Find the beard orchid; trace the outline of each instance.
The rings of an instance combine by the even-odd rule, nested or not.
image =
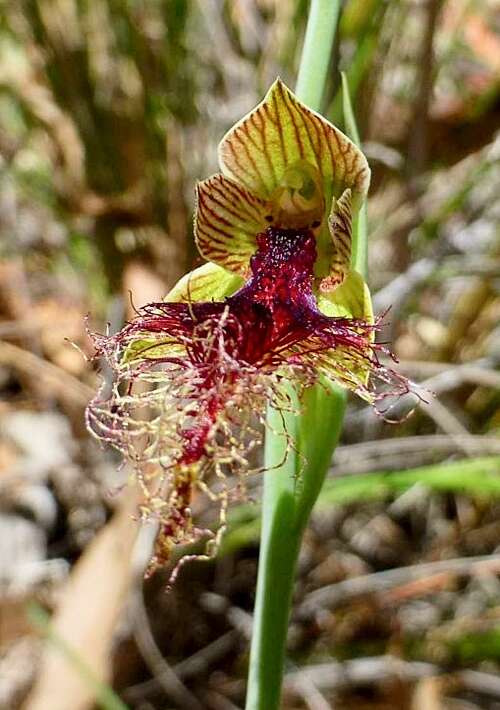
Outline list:
[[[158,519],[159,530],[150,571],[168,560],[174,545],[206,538],[206,555],[214,553],[223,532],[229,495],[245,494],[245,476],[255,469],[253,450],[258,447],[267,404],[283,412],[294,408],[284,383],[291,383],[299,393],[319,381],[341,385],[375,406],[387,396],[408,392],[408,381],[378,361],[385,348],[374,341],[378,322],[373,316],[369,291],[361,275],[351,268],[352,220],[368,191],[370,172],[365,156],[341,131],[299,101],[280,80],[276,80],[261,103],[228,132],[219,145],[220,172],[197,185],[195,243],[207,263],[182,278],[162,302],[147,304],[117,335],[92,335],[97,357],[105,359],[113,375],[112,390],[103,387],[86,410],[89,429],[95,436],[119,450],[133,464],[142,492],[141,517]],[[191,506],[196,490],[220,504],[220,523],[217,534],[194,525]]]

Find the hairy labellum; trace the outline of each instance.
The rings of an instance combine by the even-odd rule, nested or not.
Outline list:
[[[260,433],[267,402],[282,411],[292,408],[281,382],[291,380],[298,389],[314,384],[322,373],[356,391],[369,402],[376,399],[367,380],[368,372],[387,382],[394,382],[395,374],[378,363],[377,352],[383,349],[374,343],[375,325],[360,320],[328,317],[319,311],[313,291],[313,271],[316,258],[316,240],[310,229],[279,229],[272,226],[257,236],[257,250],[250,262],[251,276],[238,292],[220,302],[155,303],[145,306],[116,336],[93,336],[98,357],[104,357],[111,366],[114,377],[111,394],[99,393],[87,410],[89,429],[100,439],[111,444],[133,462],[144,494],[143,517],[155,516],[161,523],[153,567],[166,561],[174,544],[192,541],[212,533],[195,528],[191,516],[191,500],[195,488],[220,502],[222,533],[229,491],[226,474],[237,474],[236,495],[244,490],[244,475],[250,471],[252,450],[260,443]],[[405,379],[396,379],[396,391],[408,391]]]

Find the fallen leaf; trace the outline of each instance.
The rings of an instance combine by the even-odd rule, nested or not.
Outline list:
[[[51,629],[92,672],[96,679],[102,682],[108,681],[110,673],[110,656],[113,634],[133,577],[132,556],[138,526],[131,518],[136,507],[136,493],[131,487],[124,492],[118,509],[112,519],[96,536],[75,566],[61,597],[61,601],[52,618]],[[68,658],[57,649],[47,646],[44,651],[39,675],[25,706],[25,710],[86,710],[94,706],[95,688],[85,680]]]

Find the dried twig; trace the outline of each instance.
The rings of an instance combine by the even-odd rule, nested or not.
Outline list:
[[[309,710],[332,710],[332,703],[328,702],[316,685],[311,677],[308,673],[303,673],[301,669],[298,669],[294,675],[294,689],[297,694],[301,696]]]
[[[451,389],[466,383],[476,384],[487,387],[500,388],[500,372],[494,369],[494,363],[487,358],[464,364],[417,361],[408,361],[404,360],[399,363],[399,370],[419,379],[427,378],[422,385],[437,393]]]
[[[240,636],[237,630],[232,629],[216,639],[206,646],[184,660],[172,667],[172,669],[179,679],[184,681],[195,676],[202,674],[210,668],[210,666],[226,655],[235,645]],[[124,693],[125,698],[131,702],[139,699],[143,699],[149,695],[158,691],[162,686],[157,676],[146,681],[129,687]]]
[[[373,302],[375,312],[383,312],[391,307],[390,319],[396,319],[398,314],[409,296],[416,289],[423,283],[428,280],[437,267],[437,261],[431,257],[427,257],[415,262],[403,273],[399,275],[374,295]]]
[[[65,399],[71,399],[79,405],[85,406],[94,394],[94,390],[77,379],[61,368],[18,346],[4,341],[0,341],[0,364],[6,365],[32,377],[43,381],[53,394]]]
[[[419,408],[432,419],[439,428],[440,428],[454,440],[457,448],[463,450],[467,455],[474,456],[474,447],[469,445],[468,437],[469,433],[456,416],[436,397],[430,398],[428,402],[420,402]]]
[[[412,454],[422,455],[439,454],[449,454],[457,451],[457,441],[455,436],[445,435],[420,436],[382,439],[341,446],[336,449],[334,459],[333,474],[338,475],[348,475],[384,466],[384,460],[388,459],[392,470],[396,457],[403,457],[404,461],[408,464],[408,456]],[[500,454],[500,441],[497,437],[489,436],[490,437],[466,434],[468,453],[479,455]]]
[[[407,662],[391,656],[381,656],[383,657],[363,658],[351,660],[342,663],[334,662],[301,667],[300,671],[287,674],[284,683],[285,687],[296,691],[299,676],[307,676],[316,687],[322,690],[335,690],[356,685],[366,685],[398,678],[410,682],[425,677],[437,675],[439,671],[433,664],[421,662]]]
[[[342,663],[335,662],[306,666],[299,671],[287,674],[284,683],[286,687],[297,692],[297,682],[300,682],[299,676],[307,675],[311,682],[318,688],[324,691],[341,689],[355,685],[369,685],[395,679],[399,679],[408,682],[414,682],[424,678],[435,677],[443,675],[443,670],[431,663],[412,661],[407,661],[391,656],[374,657],[354,659]],[[452,675],[457,685],[467,690],[500,698],[500,678],[496,675],[488,673],[470,670],[464,670]]]
[[[213,690],[209,690],[204,694],[204,698],[208,708],[212,710],[240,710],[238,706],[233,703],[225,696]]]
[[[164,657],[157,645],[152,633],[147,613],[144,604],[142,585],[138,585],[135,590],[133,602],[133,630],[135,640],[143,658],[151,672],[168,697],[173,698],[180,708],[186,708],[186,710],[203,710],[203,706],[196,697],[190,692]]]
[[[307,595],[300,608],[300,613],[306,617],[313,615],[322,607],[331,607],[354,597],[367,594],[376,594],[413,581],[417,581],[444,573],[450,575],[478,575],[488,572],[500,573],[500,554],[483,556],[442,560],[397,568],[353,578],[334,584],[326,586]]]

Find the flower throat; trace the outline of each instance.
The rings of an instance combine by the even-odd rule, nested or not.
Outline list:
[[[312,280],[314,264],[316,259],[316,247],[315,238],[309,229],[297,230],[281,229],[270,226],[266,231],[257,236],[258,249],[250,262],[252,277],[243,292],[252,297],[255,303],[261,303],[271,309],[279,303],[297,303],[312,296]]]

